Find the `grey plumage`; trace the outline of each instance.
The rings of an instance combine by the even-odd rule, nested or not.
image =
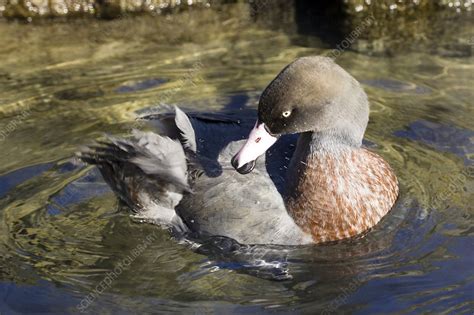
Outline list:
[[[256,115],[256,110],[247,110],[235,112],[205,113],[185,113],[176,107],[174,113],[161,110],[157,113],[149,113],[141,118],[160,130],[164,135],[147,132],[134,131],[130,139],[117,139],[109,136],[106,141],[99,142],[82,150],[79,154],[80,158],[87,162],[98,166],[103,176],[119,197],[140,217],[149,219],[166,226],[173,226],[171,219],[177,220],[170,212],[177,213],[180,219],[178,229],[182,231],[191,231],[201,235],[220,235],[233,238],[242,243],[261,243],[292,244],[309,243],[310,239],[296,226],[285,210],[283,199],[279,192],[283,185],[284,170],[281,165],[289,162],[276,151],[292,151],[287,146],[294,141],[295,137],[285,137],[269,152],[270,158],[267,164],[264,157],[258,161],[255,173],[244,177],[236,172],[230,165],[230,159],[241,145],[253,125]],[[248,196],[256,193],[255,187],[262,187],[258,199],[248,198]],[[266,171],[267,166],[272,168],[272,178]],[[166,212],[165,216],[157,215],[157,211]],[[271,229],[273,233],[264,233]]]

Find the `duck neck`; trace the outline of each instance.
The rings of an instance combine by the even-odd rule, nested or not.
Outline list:
[[[301,164],[305,165],[305,163],[319,156],[327,156],[327,157],[340,155],[342,153],[361,148],[362,142],[362,136],[358,137],[350,136],[348,132],[333,130],[329,130],[322,132],[316,132],[314,131],[302,133],[299,136],[295,152],[293,155],[288,172],[288,179],[297,178],[297,176],[292,176],[294,172],[296,172],[301,168]]]
[[[343,149],[348,149],[361,148],[363,135],[356,136],[345,130],[327,130],[320,132],[309,132],[301,134],[299,138],[301,141],[301,146],[306,145],[309,147],[312,153],[335,151]]]

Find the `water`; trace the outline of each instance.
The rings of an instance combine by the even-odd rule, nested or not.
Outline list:
[[[472,25],[460,16],[454,28],[453,18],[439,21],[446,29],[441,41],[429,40],[425,43],[407,41],[403,49],[364,50],[361,44],[341,53],[336,61],[363,83],[371,102],[371,119],[366,136],[372,149],[384,156],[395,169],[400,181],[401,197],[392,212],[364,238],[331,245],[271,249],[282,260],[287,261],[292,280],[272,281],[248,274],[241,264],[225,257],[195,253],[188,244],[177,244],[166,231],[130,218],[95,170],[71,159],[78,146],[107,133],[125,135],[136,125],[133,120],[135,112],[160,103],[176,104],[185,108],[208,110],[227,108],[255,107],[259,93],[281,68],[298,56],[330,53],[330,45],[316,37],[287,27],[274,28],[249,18],[246,6],[229,6],[219,11],[208,10],[161,17],[129,18],[102,22],[87,20],[34,24],[0,23],[2,38],[0,69],[0,197],[0,313],[72,313],[84,309],[89,313],[166,312],[204,313],[210,312],[313,313],[353,312],[358,313],[473,313],[473,188],[474,126],[473,87]],[[390,38],[383,43],[390,46]]]

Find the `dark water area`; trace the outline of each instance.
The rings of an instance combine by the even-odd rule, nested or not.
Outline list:
[[[473,236],[474,174],[474,56],[473,20],[470,11],[432,13],[410,21],[394,12],[381,14],[357,15],[357,10],[330,13],[316,22],[309,18],[317,8],[298,2],[298,6],[261,9],[257,15],[250,5],[241,3],[155,16],[127,17],[110,20],[77,19],[66,21],[51,20],[31,23],[0,20],[0,206],[0,314],[135,313],[302,313],[408,314],[415,313],[472,314],[474,306],[474,240]],[[126,135],[136,126],[135,115],[151,107],[167,104],[200,111],[216,111],[224,109],[255,108],[261,91],[284,66],[299,56],[330,55],[363,84],[371,104],[371,116],[365,139],[368,146],[388,160],[399,176],[401,195],[394,209],[364,237],[335,244],[302,247],[252,246],[252,260],[262,262],[258,267],[245,265],[245,252],[221,253],[210,245],[197,252],[191,243],[172,239],[167,231],[130,217],[96,170],[72,158],[79,147],[105,134]],[[267,273],[284,271],[289,276],[282,281],[268,280]],[[343,41],[351,37],[350,46],[341,49]],[[351,33],[360,26],[357,36]]]

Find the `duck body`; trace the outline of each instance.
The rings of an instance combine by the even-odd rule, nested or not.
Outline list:
[[[217,235],[229,237],[243,244],[266,244],[299,245],[334,241],[355,236],[373,227],[392,207],[398,195],[397,179],[390,167],[380,156],[362,147],[362,139],[368,120],[368,100],[357,81],[326,57],[310,57],[299,59],[284,69],[270,84],[262,94],[257,112],[251,110],[223,113],[185,113],[177,108],[172,112],[153,113],[142,117],[155,127],[157,132],[137,132],[129,139],[112,138],[83,150],[79,155],[86,162],[97,165],[103,176],[122,201],[138,216],[149,219],[180,233],[192,233],[202,236]]]

